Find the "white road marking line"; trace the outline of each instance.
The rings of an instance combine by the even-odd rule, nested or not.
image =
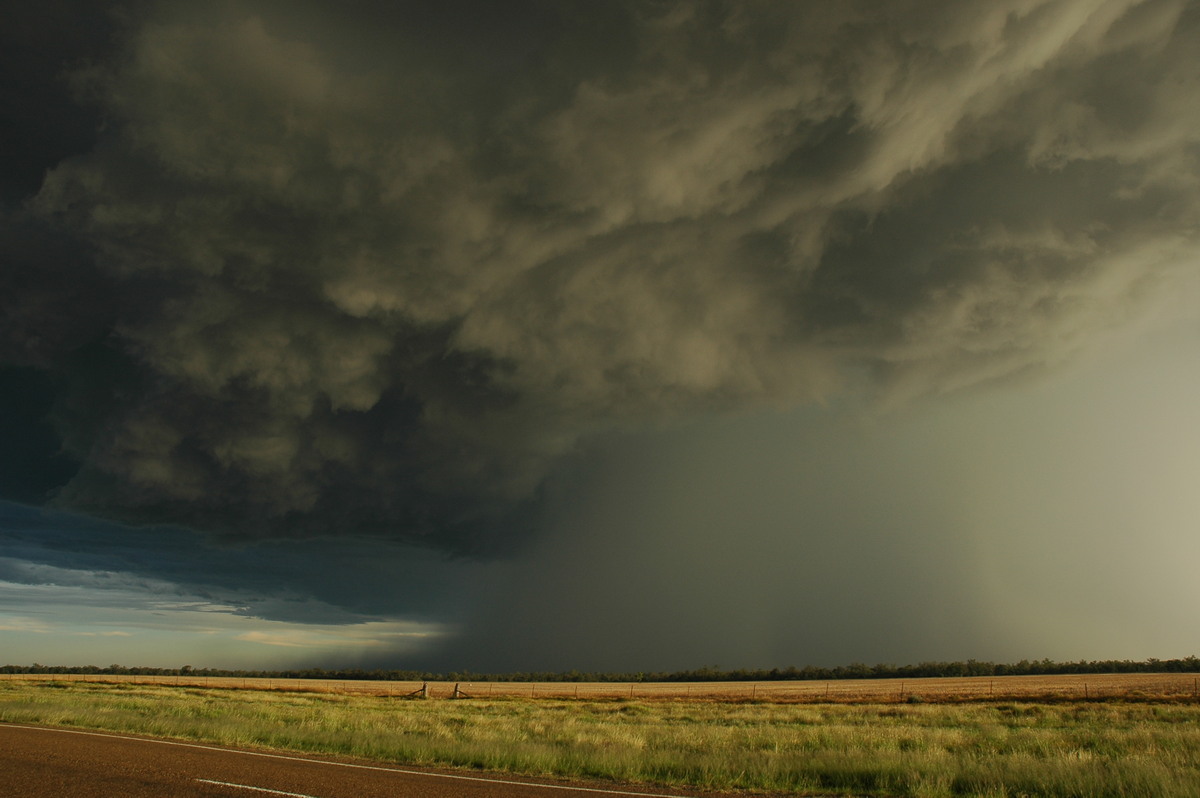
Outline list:
[[[278,754],[250,751],[199,744],[98,732],[7,723],[0,721],[0,728],[15,728],[103,737],[251,756],[365,770],[378,771],[435,778],[557,790],[627,796],[637,796],[641,798],[689,798],[683,794],[663,794],[550,784],[447,774],[323,760]]]
[[[248,790],[275,795],[284,796],[291,798],[317,798],[314,796],[247,785],[238,784],[215,780],[196,778],[195,781],[203,783]]]

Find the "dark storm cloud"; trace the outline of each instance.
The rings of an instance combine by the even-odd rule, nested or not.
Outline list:
[[[45,169],[68,156],[88,151],[94,143],[98,115],[78,106],[63,79],[67,70],[79,67],[105,52],[115,31],[115,18],[104,5],[84,0],[49,0],[36,4],[22,4],[6,9],[2,48],[0,52],[0,74],[4,75],[0,98],[0,204],[16,203],[39,188]]]
[[[60,505],[129,521],[183,524],[239,537],[339,533],[390,536],[459,552],[508,549],[533,525],[546,474],[587,435],[604,429],[711,412],[825,400],[866,376],[885,399],[946,391],[1058,363],[1099,330],[1137,312],[1139,297],[1164,289],[1195,251],[1198,12],[1184,1],[914,3],[608,3],[587,11],[557,4],[402,4],[405,10],[309,3],[156,4],[127,14],[117,43],[70,73],[76,97],[104,121],[93,146],[54,165],[23,210],[7,212],[1,351],[5,362],[40,374],[22,412],[44,408],[76,472],[58,488],[51,472],[36,481]],[[39,438],[25,450],[49,454]]]
[[[447,579],[437,554],[410,552],[398,559],[394,546],[378,541],[356,539],[261,541],[237,547],[214,547],[202,535],[180,528],[133,528],[57,511],[0,502],[0,582],[28,585],[53,585],[85,589],[92,604],[114,596],[127,603],[133,595],[145,606],[173,600],[206,603],[218,611],[277,621],[334,624],[362,623],[398,615],[415,621],[453,616],[471,593],[460,583]],[[458,570],[470,573],[473,566],[463,563]]]

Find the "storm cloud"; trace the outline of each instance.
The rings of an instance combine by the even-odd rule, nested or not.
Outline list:
[[[1009,1],[996,3],[606,3],[592,9],[526,2],[501,12],[453,2],[442,11],[288,3],[150,4],[114,23],[113,43],[62,73],[73,98],[99,121],[93,144],[50,166],[36,192],[6,210],[0,357],[39,387],[61,455],[38,487],[57,505],[124,521],[174,523],[236,536],[378,535],[466,553],[517,547],[536,521],[539,490],[558,462],[595,433],[715,413],[799,406],[862,390],[884,404],[1055,366],[1099,331],[1138,315],[1156,293],[1172,290],[1195,254],[1200,17],[1188,2]]]
[[[515,3],[134,0],[117,6],[62,0],[14,11],[0,45],[0,611],[0,630],[34,644],[60,628],[109,635],[148,653],[175,611],[199,654],[231,667],[297,640],[289,662],[530,669],[822,664],[871,659],[1174,656],[1186,606],[1196,508],[1184,475],[1194,473],[1200,372],[1194,372],[1200,244],[1200,6],[1183,0],[982,0]]]

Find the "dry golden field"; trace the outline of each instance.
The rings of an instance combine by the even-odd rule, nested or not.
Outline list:
[[[1133,796],[1200,798],[1200,702],[1195,675],[1164,675],[895,680],[819,682],[676,683],[459,683],[459,689],[477,700],[450,701],[454,683],[430,683],[432,701],[407,701],[398,697],[419,690],[420,683],[223,679],[199,676],[19,676],[0,682],[0,722],[110,731],[268,751],[294,751],[351,757],[359,760],[664,787],[758,795],[887,796],[891,798],[1126,798]]]
[[[710,682],[405,682],[223,677],[84,674],[0,674],[0,679],[28,681],[74,681],[171,685],[234,689],[261,689],[399,697],[421,694],[424,688],[429,698],[451,698],[456,694],[466,698],[509,697],[572,699],[679,699],[797,703],[834,702],[838,703],[923,701],[942,702],[1003,700],[1071,700],[1197,698],[1200,694],[1200,675],[1169,672],[1165,674],[1112,674],[808,681]]]

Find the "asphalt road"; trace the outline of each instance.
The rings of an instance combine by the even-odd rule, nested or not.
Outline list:
[[[27,798],[264,798],[279,796],[298,798],[562,798],[667,795],[597,785],[553,784],[485,776],[251,751],[114,734],[0,723],[0,796]]]

